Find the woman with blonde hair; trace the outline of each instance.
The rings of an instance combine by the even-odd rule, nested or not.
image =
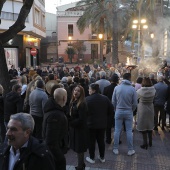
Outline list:
[[[70,104],[70,113],[69,117],[70,131],[70,148],[77,153],[78,161],[78,166],[74,168],[76,168],[78,170],[83,170],[85,169],[84,156],[84,152],[88,151],[87,150],[87,106],[85,100],[85,96],[83,87],[79,85],[78,85],[74,88],[73,92],[72,97]]]
[[[36,73],[36,70],[35,72],[33,67],[31,67],[28,74],[29,81],[30,83],[33,79],[33,77]]]

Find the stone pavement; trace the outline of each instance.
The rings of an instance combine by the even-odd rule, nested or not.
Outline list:
[[[142,137],[140,133],[138,131],[134,130],[134,148],[136,152],[136,154],[132,156],[127,156],[127,151],[126,137],[126,133],[122,131],[121,138],[122,143],[119,147],[119,155],[114,155],[112,151],[113,145],[113,141],[111,145],[106,144],[105,156],[106,162],[104,163],[100,163],[96,158],[96,163],[95,164],[91,164],[85,161],[86,165],[86,169],[84,170],[170,170],[170,128],[165,128],[167,129],[163,132],[159,126],[158,131],[158,132],[154,131],[153,134],[153,146],[148,148],[148,150],[141,149],[140,146],[142,143]],[[74,168],[77,164],[77,158],[75,153],[71,150],[69,150],[67,154],[64,156],[66,156],[67,166],[67,170],[75,170],[75,168]],[[98,153],[98,148],[96,145],[96,157],[97,159]],[[84,157],[89,156],[88,152],[86,152]],[[0,146],[0,150],[1,148],[3,146]]]
[[[167,127],[165,131],[161,131],[160,126],[158,132],[154,131],[153,134],[153,146],[148,148],[148,150],[141,149],[140,146],[142,143],[142,138],[141,134],[137,131],[135,130],[133,134],[134,136],[134,148],[136,152],[136,154],[132,156],[127,156],[127,150],[126,137],[126,133],[122,131],[121,138],[122,143],[119,147],[119,155],[114,155],[112,151],[113,143],[113,141],[111,145],[106,144],[106,148],[105,157],[106,161],[105,163],[101,163],[96,159],[96,163],[94,164],[87,163],[85,160],[86,166],[86,170],[170,170],[170,133],[168,128]],[[72,151],[70,149],[66,155],[67,166],[67,170],[75,170],[75,165],[76,167],[77,161],[76,154]],[[98,148],[96,145],[96,157],[97,159],[98,153]],[[88,151],[86,154],[85,152],[85,157],[88,156]]]

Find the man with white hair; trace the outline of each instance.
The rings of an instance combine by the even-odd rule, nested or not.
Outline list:
[[[53,97],[49,98],[46,104],[45,103],[44,111],[43,130],[43,137],[45,140],[45,142],[49,148],[53,155],[55,159],[56,169],[59,170],[66,170],[66,161],[63,153],[64,151],[64,146],[61,145],[63,145],[62,142],[66,134],[68,129],[67,126],[67,119],[65,115],[63,107],[64,107],[67,101],[67,92],[66,90],[62,88],[59,88],[54,91],[54,99]]]
[[[6,135],[8,140],[8,147],[3,149],[2,153],[0,153],[0,169],[3,170],[34,170],[39,170],[37,169],[45,170],[49,169],[51,170],[55,170],[55,166],[53,157],[52,155],[46,146],[42,141],[43,140],[38,140],[30,135],[32,134],[34,127],[34,120],[30,114],[24,113],[16,113],[18,114],[11,115],[10,120],[8,123],[7,127],[7,131]]]
[[[100,80],[96,81],[96,84],[99,84],[99,88],[102,95],[103,94],[104,88],[110,85],[111,83],[107,80],[106,79],[106,72],[105,71],[101,71],[99,72],[100,76]]]
[[[158,75],[157,80],[159,82],[154,85],[156,92],[156,94],[154,100],[154,110],[155,114],[154,125],[154,130],[158,131],[158,114],[160,111],[160,115],[162,122],[162,130],[164,130],[165,122],[166,124],[166,119],[165,114],[164,107],[167,97],[168,86],[162,81],[164,81],[164,77],[163,76],[159,76]]]

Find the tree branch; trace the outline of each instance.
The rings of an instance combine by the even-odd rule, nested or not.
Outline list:
[[[2,10],[3,6],[6,1],[7,0],[0,0],[0,12]]]
[[[25,0],[25,2],[22,7],[19,14],[18,18],[14,24],[10,27],[9,28],[9,29],[1,34],[0,35],[0,40],[2,44],[6,43],[7,42],[11,39],[16,36],[16,34],[23,30],[25,27],[25,21],[28,15],[33,4],[34,0]],[[2,0],[5,1],[7,0]]]

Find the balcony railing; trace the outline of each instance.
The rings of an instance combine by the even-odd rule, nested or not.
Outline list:
[[[57,16],[64,16],[68,17],[69,15],[69,17],[82,16],[84,12],[85,11],[58,11],[57,14]]]

